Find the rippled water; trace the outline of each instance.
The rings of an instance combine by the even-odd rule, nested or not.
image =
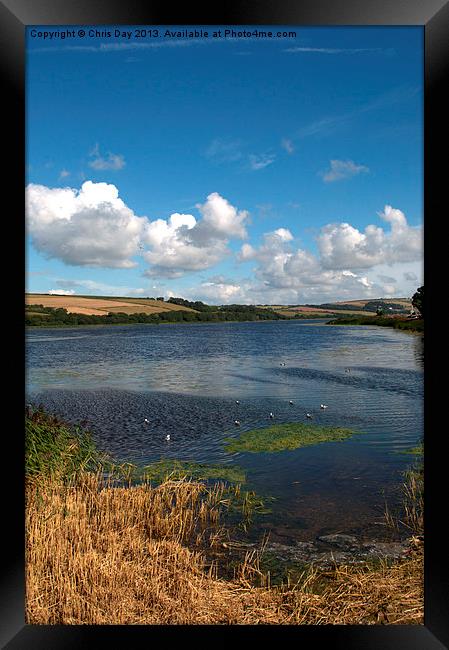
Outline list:
[[[261,518],[252,532],[255,536],[268,527],[272,540],[308,539],[317,534],[344,532],[382,536],[384,501],[395,502],[402,472],[410,463],[410,457],[397,453],[416,445],[423,433],[423,337],[382,327],[329,327],[318,321],[273,321],[256,323],[178,324],[159,326],[110,326],[60,330],[50,329],[29,330],[27,338],[27,398],[76,423],[85,422],[93,432],[99,446],[118,459],[142,463],[165,458],[240,465],[247,471],[247,487],[263,495],[275,496],[272,513]],[[223,450],[224,438],[271,424],[270,410],[278,422],[306,421],[305,412],[312,413],[316,424],[347,427],[363,433],[345,441],[272,454],[228,453]],[[321,402],[329,406],[325,411],[320,409]],[[233,425],[237,418],[242,426]]]

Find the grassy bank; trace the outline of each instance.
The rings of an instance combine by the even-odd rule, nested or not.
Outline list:
[[[210,486],[197,480],[167,478],[155,486],[147,481],[127,488],[114,483],[113,475],[121,472],[98,452],[87,434],[74,430],[42,413],[27,413],[26,423],[26,623],[31,624],[261,624],[423,624],[422,552],[419,548],[405,561],[392,566],[382,563],[375,569],[367,566],[343,567],[322,573],[310,567],[294,585],[269,586],[269,577],[260,569],[262,549],[245,552],[225,580],[223,567],[231,560],[229,549],[232,545],[229,530],[222,524],[222,514],[228,505],[228,494],[221,482]],[[110,477],[105,483],[105,469]]]
[[[397,329],[414,332],[424,332],[424,319],[406,319],[389,317],[375,316],[363,316],[361,317],[339,318],[330,321],[326,324],[333,325],[375,325],[385,327],[390,327]]]

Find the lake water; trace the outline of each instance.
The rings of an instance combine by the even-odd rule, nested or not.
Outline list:
[[[385,539],[384,508],[386,500],[392,508],[398,501],[402,473],[414,459],[400,452],[417,445],[423,434],[423,336],[378,327],[330,326],[318,321],[272,321],[252,323],[177,324],[154,326],[107,326],[70,329],[29,329],[27,333],[27,399],[75,423],[86,422],[99,446],[117,458],[143,464],[163,458],[236,465],[247,471],[246,487],[261,495],[274,497],[271,513],[258,518],[250,534],[256,537],[269,529],[271,541],[310,540],[317,535],[339,532]],[[272,412],[277,423],[306,422],[305,412],[313,414],[313,424],[346,427],[362,433],[347,440],[276,453],[226,453],[223,439],[240,435],[243,431],[271,425],[268,413]],[[329,405],[326,410],[319,409],[321,403]]]

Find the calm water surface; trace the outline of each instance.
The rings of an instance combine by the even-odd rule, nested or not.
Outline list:
[[[398,502],[401,474],[410,464],[412,457],[399,453],[417,444],[423,433],[423,337],[379,327],[327,326],[321,321],[273,321],[254,323],[180,324],[157,326],[109,326],[69,329],[29,329],[27,336],[27,401],[39,404],[73,422],[86,421],[100,447],[118,459],[144,463],[165,458],[240,465],[247,472],[247,487],[263,495],[275,497],[272,513],[259,518],[251,534],[257,537],[267,528],[273,541],[291,542],[333,532],[345,532],[381,538],[386,535],[383,519],[385,500],[393,506]],[[277,453],[228,453],[223,450],[224,438],[271,424],[270,411],[275,414],[275,423],[306,422],[305,413],[311,413],[315,424],[347,427],[361,433],[348,440]],[[320,409],[321,402],[329,406],[325,411]]]

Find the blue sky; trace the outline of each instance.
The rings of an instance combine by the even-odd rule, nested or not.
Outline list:
[[[411,295],[422,282],[423,162],[423,30],[419,27],[307,28],[257,26],[258,31],[296,31],[295,38],[212,38],[219,26],[196,28],[209,31],[209,38],[164,37],[165,27],[158,26],[158,37],[136,38],[135,28],[119,26],[132,37],[114,37],[115,26],[93,27],[112,35],[78,38],[74,26],[33,28],[57,33],[50,40],[27,35],[27,289],[32,292],[61,292],[100,295],[180,296],[218,304],[227,302],[292,303]],[[75,37],[60,38],[65,30],[75,30]]]

